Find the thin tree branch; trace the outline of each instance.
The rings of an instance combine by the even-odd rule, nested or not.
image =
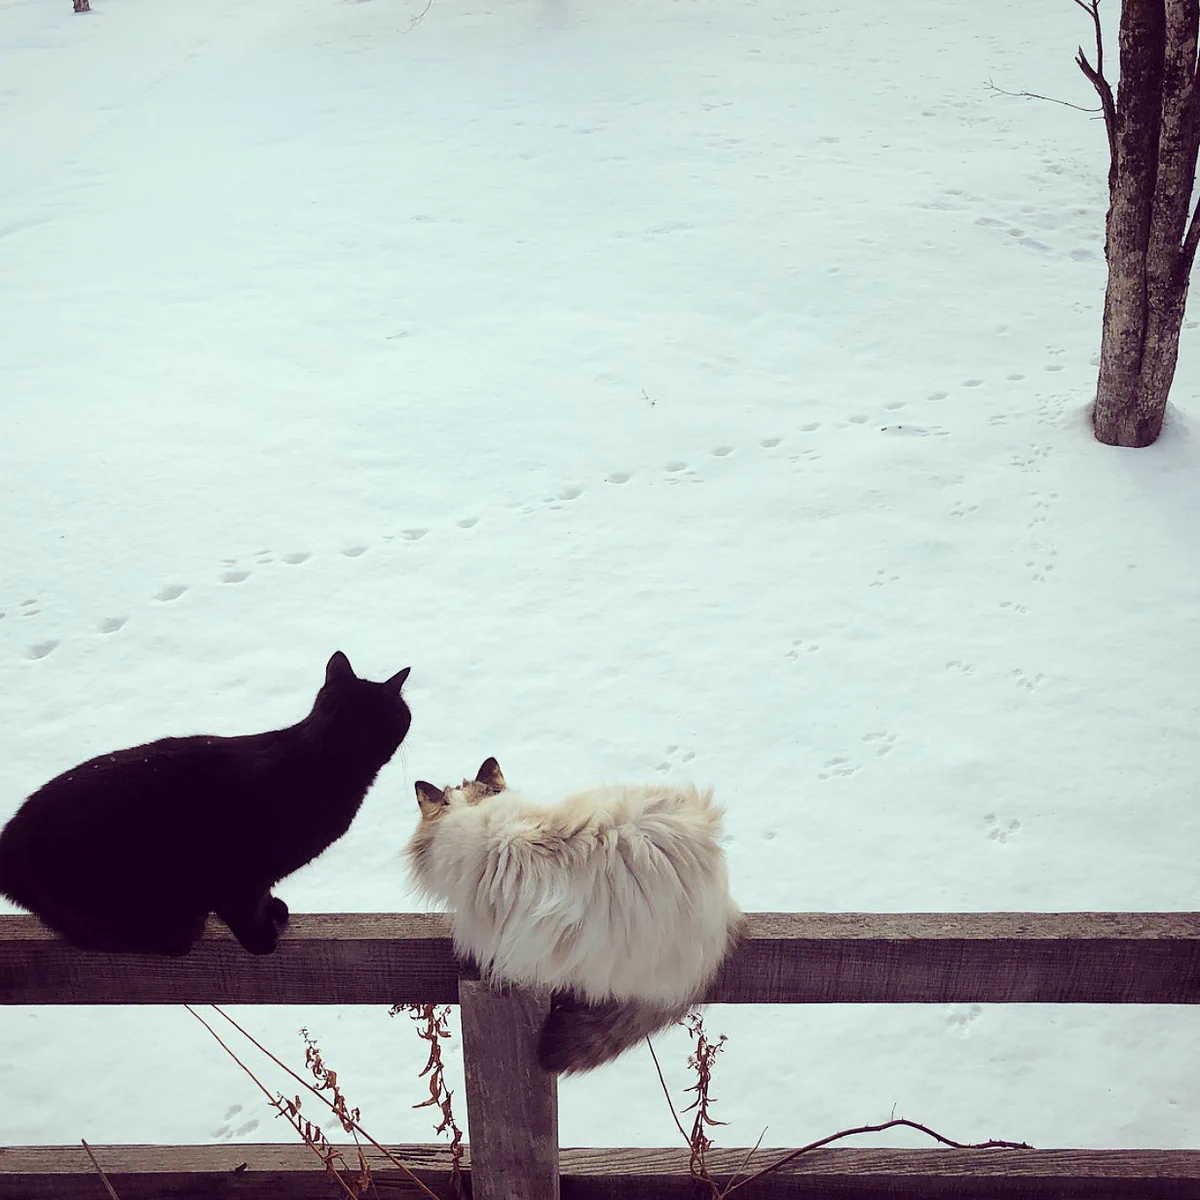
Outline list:
[[[1026,91],[1016,92],[1006,90],[996,86],[990,78],[986,83],[986,87],[996,95],[1017,98],[1031,99],[1055,103],[1064,106],[1086,113],[1102,113],[1102,107],[1087,107],[1063,100]]]
[[[1190,221],[1181,249],[1181,262],[1183,279],[1189,278],[1197,249],[1200,244],[1200,200],[1198,200]]]
[[[779,1169],[788,1163],[805,1154],[846,1137],[867,1133],[876,1133],[899,1127],[909,1128],[925,1134],[947,1147],[959,1149],[987,1149],[991,1148],[1032,1149],[1027,1143],[991,1139],[981,1143],[966,1144],[955,1141],[918,1122],[903,1118],[895,1118],[883,1123],[846,1129],[817,1140],[787,1154],[762,1170],[722,1192],[723,1197]]]
[[[1096,67],[1090,63],[1082,47],[1078,47],[1075,60],[1080,69],[1092,84],[1099,97],[1104,118],[1110,153],[1109,187],[1111,192],[1115,184],[1117,168],[1116,106],[1111,87],[1104,75],[1104,58],[1103,35],[1099,12],[1099,0],[1072,0],[1091,17],[1094,26],[1096,50]]]
[[[81,1138],[81,1143],[91,1162],[109,1195],[110,1200],[121,1200],[96,1158],[87,1141]]]

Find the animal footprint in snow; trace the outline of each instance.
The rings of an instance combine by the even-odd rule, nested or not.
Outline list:
[[[692,762],[696,756],[694,751],[687,751],[680,754],[680,747],[676,744],[671,744],[665,749],[666,758],[654,768],[658,773],[667,774],[676,764],[687,764]]]
[[[1027,614],[1028,610],[1026,606],[1021,604],[1006,600],[999,602],[999,607],[1006,609],[1018,614],[1023,615]]]
[[[1014,669],[1010,674],[1017,687],[1027,691],[1032,691],[1038,688],[1045,679],[1045,674],[1039,673],[1032,676],[1027,675],[1019,669]]]
[[[1021,829],[1020,821],[1013,819],[1002,822],[998,818],[996,813],[990,812],[984,815],[984,821],[987,828],[987,836],[989,840],[1002,844],[1007,844]]]
[[[780,437],[774,436],[772,437],[764,438],[759,443],[762,448],[769,449],[774,448],[781,444],[782,438]]]
[[[169,602],[179,598],[188,590],[186,585],[178,584],[168,584],[161,588],[156,594],[155,598],[161,602]]]
[[[124,627],[128,620],[128,617],[110,617],[102,620],[98,626],[99,631],[104,634],[111,634],[117,632]]]
[[[559,490],[558,499],[564,501],[572,501],[579,498],[582,494],[582,488],[572,485]]]
[[[888,575],[886,571],[881,569],[876,571],[875,575],[875,579],[870,582],[869,586],[873,588],[880,588],[893,582],[897,582],[899,578],[898,575]]]
[[[859,766],[840,756],[835,756],[826,761],[823,765],[823,770],[818,773],[818,778],[824,780],[836,777],[850,777],[859,771]]]
[[[400,536],[407,541],[418,541],[427,535],[429,529],[422,527],[412,528],[402,530]]]
[[[289,565],[298,565],[308,560],[311,556],[310,552],[295,551],[286,553],[282,556],[282,561]]]
[[[979,378],[971,378],[963,381],[962,386],[972,388],[981,387],[984,381]]]
[[[957,518],[962,518],[974,512],[978,511],[978,505],[967,505],[960,501],[956,501],[950,511],[950,515]]]
[[[665,470],[670,473],[677,473],[683,471],[687,468],[687,462],[676,460],[666,463]]]
[[[982,1006],[975,1004],[970,1005],[957,1005],[952,1007],[946,1018],[946,1025],[948,1029],[964,1037],[969,1035],[971,1026],[978,1020],[982,1013]]]
[[[960,660],[951,660],[945,663],[946,670],[966,675],[972,674],[974,670],[973,664]]]
[[[712,449],[710,452],[712,456],[721,458],[729,456],[733,451],[733,447],[725,445],[721,445]]]
[[[620,485],[629,482],[632,477],[628,472],[619,471],[609,474],[606,478],[606,482],[616,485]]]
[[[26,657],[31,660],[40,660],[50,654],[59,644],[58,640],[44,640],[31,645],[27,650]]]
[[[26,599],[20,603],[20,615],[24,617],[31,617],[39,614],[40,610],[37,606],[37,599]]]
[[[863,737],[863,742],[874,747],[877,756],[882,757],[886,756],[893,748],[897,739],[897,735],[882,731],[866,733]]]
[[[464,530],[470,529],[478,524],[479,518],[475,517],[471,517],[461,519],[456,522],[457,527]]]
[[[801,653],[814,653],[820,651],[820,646],[815,643],[805,641],[801,639],[797,639],[793,641],[791,649],[786,653],[785,657],[793,660],[798,659]]]
[[[354,558],[362,556],[367,550],[367,546],[360,544],[357,544],[345,547],[340,552],[347,557]]]
[[[234,584],[239,583],[247,579],[250,575],[252,571],[245,569],[225,571],[220,577],[222,582],[228,584]]]

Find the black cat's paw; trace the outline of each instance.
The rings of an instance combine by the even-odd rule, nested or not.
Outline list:
[[[277,949],[279,939],[277,931],[273,928],[257,930],[251,935],[245,936],[240,934],[236,936],[243,947],[250,953],[256,955],[269,955]]]
[[[289,918],[289,908],[283,900],[274,896],[268,896],[264,906],[264,916],[280,929],[287,925]]]

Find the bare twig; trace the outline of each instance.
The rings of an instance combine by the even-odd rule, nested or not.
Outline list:
[[[737,1169],[727,1182],[721,1194],[722,1196],[726,1195],[737,1186],[736,1181],[746,1169],[750,1161],[761,1145],[767,1131],[766,1126],[753,1146],[749,1149]]]
[[[1110,151],[1109,187],[1111,192],[1115,185],[1117,169],[1116,106],[1111,86],[1104,75],[1104,55],[1102,27],[1099,14],[1099,0],[1072,0],[1075,4],[1089,14],[1093,21],[1096,47],[1096,62],[1093,68],[1082,47],[1078,47],[1075,61],[1096,91],[1100,99]]]
[[[101,1167],[89,1145],[84,1139],[81,1139],[81,1143],[91,1162],[109,1195],[110,1200],[120,1200],[118,1194]]]
[[[212,1008],[267,1057],[332,1110],[334,1105],[319,1091],[305,1080],[255,1038],[219,1006],[214,1004]],[[378,1142],[355,1120],[353,1126],[376,1150],[407,1175],[420,1191],[432,1200],[440,1200],[412,1171],[409,1167]],[[211,1028],[189,1006],[184,1005],[212,1034],[242,1068],[253,1078],[252,1074]],[[270,1097],[270,1093],[259,1083],[260,1088]]]
[[[735,1191],[777,1170],[805,1154],[839,1140],[861,1134],[882,1132],[893,1128],[904,1127],[923,1133],[949,1148],[979,1150],[1000,1148],[1029,1150],[1033,1148],[1026,1143],[993,1139],[979,1143],[961,1143],[948,1138],[925,1125],[905,1118],[894,1118],[882,1123],[846,1129],[822,1138],[790,1152],[763,1169],[732,1186],[728,1186],[721,1194],[724,1198]]]
[[[661,1086],[675,1124],[685,1144],[690,1145],[690,1140],[681,1123],[677,1113],[665,1081],[661,1067],[652,1043],[647,1037],[647,1044],[656,1069]]]
[[[432,0],[428,0],[421,12],[411,19],[409,24],[404,32],[407,33],[412,31],[424,18],[432,6]]]
[[[1016,98],[1030,99],[1054,103],[1086,113],[1102,113],[1102,107],[1088,107],[1075,104],[1058,98],[1046,96],[1026,91],[1015,92],[1000,88],[990,78],[986,83],[986,87],[995,95]]]
[[[301,1120],[298,1116],[299,1098],[293,1103],[271,1093],[255,1074],[209,1024],[188,1004],[183,1007],[202,1024],[218,1044],[256,1085],[280,1115],[284,1116],[300,1134],[303,1141],[314,1152],[351,1200],[358,1200],[356,1194],[345,1182],[337,1171],[331,1167],[329,1160],[311,1136],[307,1136]]]

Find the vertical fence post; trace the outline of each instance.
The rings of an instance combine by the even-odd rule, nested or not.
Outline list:
[[[549,1002],[517,989],[498,994],[482,981],[462,978],[459,983],[473,1200],[559,1200],[557,1077],[538,1068],[535,1053],[536,1039]]]

